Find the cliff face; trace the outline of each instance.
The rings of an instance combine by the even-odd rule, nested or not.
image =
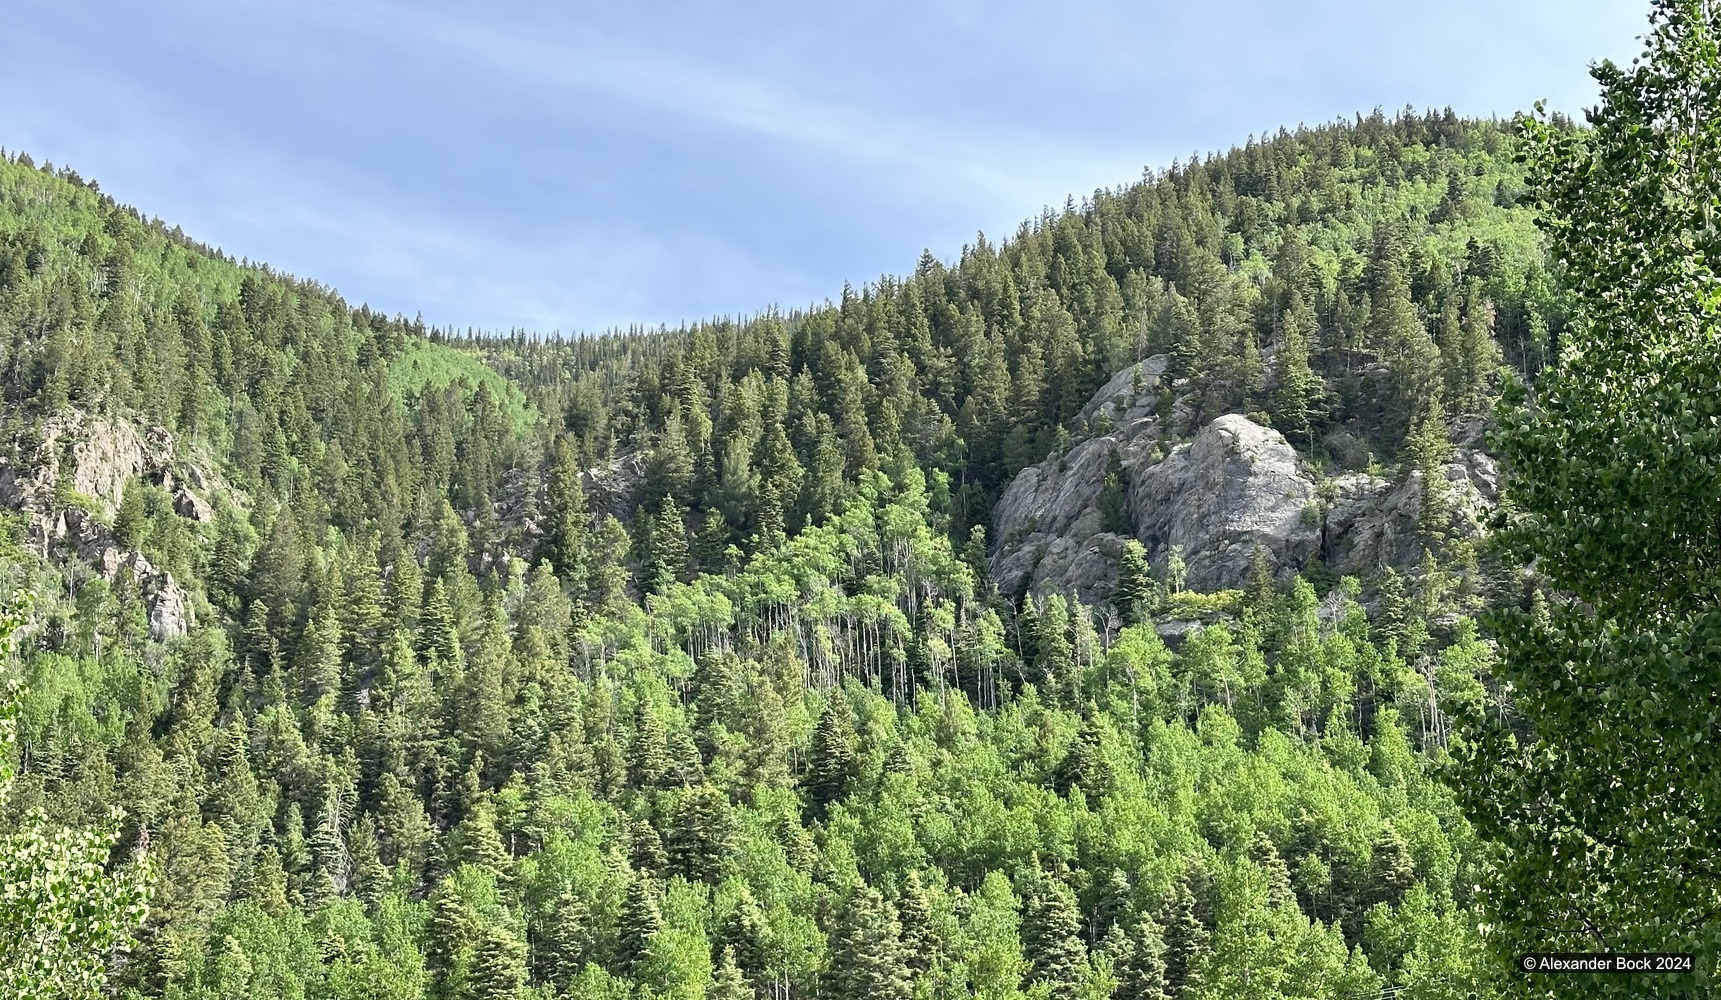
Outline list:
[[[1174,442],[1170,434],[1188,415],[1160,386],[1165,359],[1157,357],[1117,375],[1084,409],[1075,431],[1089,435],[1060,456],[1020,472],[995,508],[996,545],[989,564],[1002,593],[1061,591],[1093,604],[1108,599],[1116,581],[1116,560],[1129,536],[1105,530],[1099,501],[1113,453],[1118,457],[1128,520],[1154,566],[1162,571],[1174,548],[1182,553],[1189,588],[1208,592],[1241,586],[1248,579],[1258,547],[1281,577],[1320,561],[1337,574],[1366,576],[1386,565],[1405,571],[1417,565],[1424,551],[1417,532],[1423,493],[1420,473],[1398,482],[1359,472],[1319,480],[1279,432],[1233,413],[1206,422],[1188,441]],[[1476,535],[1493,500],[1498,474],[1492,459],[1474,446],[1480,431],[1467,427],[1446,470],[1454,530],[1462,536]]]
[[[24,516],[27,541],[41,551],[81,559],[110,583],[125,572],[138,584],[148,606],[150,633],[159,640],[184,634],[195,619],[190,595],[166,570],[156,567],[141,552],[121,546],[111,527],[128,485],[144,478],[169,492],[177,515],[202,523],[213,521],[213,511],[205,495],[217,487],[200,467],[177,460],[172,434],[161,428],[141,429],[126,421],[68,410],[44,422],[37,431],[35,444],[10,459],[0,457],[0,503]]]

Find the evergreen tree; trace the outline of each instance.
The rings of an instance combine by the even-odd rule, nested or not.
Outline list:
[[[629,882],[622,908],[617,958],[619,968],[625,973],[632,973],[638,966],[662,928],[663,924],[657,900],[657,891],[649,876],[642,873],[634,876]]]
[[[1099,798],[1110,789],[1111,772],[1101,744],[1102,733],[1095,719],[1099,710],[1090,704],[1088,714],[1070,747],[1054,771],[1054,785],[1061,794],[1067,795],[1079,787],[1090,800],[1090,806],[1097,806]]]
[[[1311,338],[1314,322],[1313,313],[1303,302],[1300,296],[1294,296],[1281,321],[1281,340],[1272,362],[1273,386],[1268,406],[1275,425],[1291,441],[1307,445],[1313,444],[1313,426],[1322,414],[1323,382],[1310,366]]]
[[[833,930],[825,979],[835,1000],[907,1000],[912,994],[912,980],[900,939],[900,927],[889,903],[873,888],[863,885],[851,891]]]
[[[901,937],[908,966],[915,977],[923,976],[942,956],[942,943],[935,929],[929,899],[919,871],[912,869],[906,875],[897,905],[898,914],[902,930]]]
[[[1421,505],[1419,528],[1431,542],[1437,543],[1445,538],[1451,507],[1450,488],[1446,478],[1445,465],[1452,450],[1442,408],[1438,400],[1431,398],[1422,413],[1418,415],[1406,444],[1406,463],[1422,476]]]
[[[593,929],[590,909],[582,898],[565,888],[552,901],[534,944],[534,960],[542,971],[543,977],[565,991],[583,967],[593,944]]]
[[[833,696],[822,713],[813,734],[812,756],[808,773],[804,781],[810,803],[816,815],[821,815],[831,804],[841,800],[847,792],[854,775],[855,762],[852,731],[847,704],[839,697]]]
[[[751,1000],[754,994],[746,982],[736,961],[733,949],[725,947],[713,969],[712,982],[705,995],[710,1000]]]
[[[1195,901],[1186,877],[1178,883],[1161,922],[1165,946],[1165,979],[1169,995],[1177,1000],[1198,995],[1202,983],[1201,972],[1210,950],[1208,930],[1195,913]]]
[[[1031,983],[1044,984],[1050,997],[1073,998],[1079,995],[1086,967],[1086,954],[1081,938],[1081,921],[1073,894],[1060,877],[1036,871],[1027,889],[1022,931],[1023,952],[1031,969]]]
[[[502,927],[493,926],[485,929],[475,946],[468,995],[474,1000],[521,1000],[526,986],[526,949],[524,943],[511,931]]]
[[[1134,537],[1134,528],[1125,497],[1124,472],[1118,452],[1114,448],[1109,453],[1100,493],[1097,502],[1097,507],[1100,517],[1101,530],[1128,537]]]
[[[587,535],[590,529],[590,517],[581,483],[581,475],[571,446],[566,438],[559,438],[555,445],[546,485],[543,532],[538,545],[538,558],[548,561],[561,580],[576,583],[583,582],[586,575]]]
[[[719,925],[714,944],[729,956],[748,980],[759,983],[768,975],[771,963],[769,944],[772,933],[765,916],[752,894],[743,888],[735,906]]]
[[[664,787],[671,771],[667,729],[649,703],[642,701],[637,708],[628,765],[629,783],[638,790]]]
[[[693,881],[716,882],[734,848],[734,833],[728,803],[722,792],[707,783],[687,789],[678,795],[671,816],[664,848],[672,871]]]
[[[651,535],[648,592],[662,593],[679,580],[690,557],[690,548],[681,508],[671,496],[663,501],[652,527]]]
[[[1119,971],[1118,1000],[1168,1000],[1165,947],[1160,926],[1150,917],[1142,916],[1129,933],[1127,958]]]
[[[1118,581],[1113,600],[1125,624],[1137,624],[1147,620],[1152,611],[1154,602],[1154,589],[1148,566],[1145,547],[1133,538],[1125,543],[1118,561]]]
[[[1398,904],[1417,880],[1416,866],[1405,841],[1391,823],[1386,823],[1375,840],[1370,854],[1367,905],[1382,903]]]
[[[631,823],[629,837],[630,861],[637,870],[654,876],[668,870],[669,860],[662,838],[654,826],[645,818],[635,818]]]

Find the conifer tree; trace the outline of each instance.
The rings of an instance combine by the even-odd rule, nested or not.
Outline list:
[[[1425,538],[1437,547],[1445,538],[1451,507],[1450,489],[1444,468],[1452,450],[1443,410],[1438,399],[1430,398],[1424,409],[1416,418],[1406,442],[1406,464],[1422,475],[1421,506],[1418,524]]]
[[[474,1000],[520,1000],[526,987],[526,949],[524,943],[511,931],[503,927],[492,926],[485,929],[474,950],[468,995]]]
[[[482,868],[500,880],[505,880],[511,868],[510,858],[497,827],[495,812],[488,798],[481,797],[473,809],[462,819],[449,836],[449,862],[451,867],[464,864]]]
[[[663,593],[673,584],[679,581],[691,554],[682,511],[673,497],[666,496],[652,525],[648,582],[648,592]]]
[[[1321,414],[1323,387],[1321,379],[1310,366],[1313,314],[1298,296],[1294,296],[1281,321],[1281,341],[1273,360],[1273,387],[1269,402],[1269,409],[1275,426],[1291,441],[1306,445],[1313,444],[1313,425]]]
[[[670,819],[664,848],[672,871],[692,881],[716,881],[734,848],[733,823],[726,798],[721,791],[708,784],[702,784],[679,792]]]
[[[669,753],[668,733],[662,721],[649,703],[642,701],[636,709],[633,737],[628,759],[628,779],[633,787],[640,790],[664,787],[671,771],[671,761]]]
[[[933,925],[932,912],[924,883],[918,870],[911,869],[905,878],[897,905],[897,909],[902,931],[901,937],[908,966],[917,977],[925,973],[941,958],[942,944]]]
[[[1134,528],[1125,497],[1124,471],[1118,452],[1113,448],[1108,455],[1107,465],[1097,503],[1101,521],[1101,530],[1133,538]]]
[[[638,871],[655,876],[667,870],[669,861],[663,840],[656,828],[645,818],[636,818],[631,822],[629,834],[629,855],[631,863]]]
[[[1443,386],[1439,351],[1417,314],[1406,279],[1396,259],[1389,254],[1381,263],[1381,274],[1370,310],[1370,343],[1389,365],[1397,401],[1411,413],[1421,412]]]
[[[1037,871],[1032,877],[1026,895],[1022,929],[1023,952],[1031,969],[1031,982],[1045,985],[1051,997],[1070,1000],[1078,996],[1085,972],[1086,956],[1080,933],[1081,921],[1073,894],[1060,877]]]
[[[556,895],[543,919],[542,928],[535,941],[534,960],[542,970],[543,977],[565,990],[584,966],[593,943],[592,913],[583,898],[565,887]]]
[[[771,931],[765,916],[751,892],[743,887],[734,907],[719,925],[714,944],[729,956],[748,980],[754,982],[760,982],[769,972],[771,961],[769,946]]]
[[[811,765],[805,781],[809,800],[816,815],[821,815],[831,805],[844,797],[853,778],[855,765],[852,730],[847,704],[834,692],[814,730]]]
[[[1263,831],[1257,831],[1249,847],[1248,856],[1267,876],[1268,882],[1267,899],[1270,904],[1276,906],[1297,906],[1288,867],[1269,837]]]
[[[617,958],[619,968],[630,975],[637,967],[663,926],[657,899],[657,890],[649,876],[639,872],[629,882],[622,909]]]
[[[1168,1000],[1165,947],[1160,926],[1150,917],[1142,916],[1129,933],[1127,957],[1121,966],[1117,996],[1118,1000]]]
[[[546,485],[543,534],[538,544],[538,558],[547,560],[561,580],[577,584],[583,583],[586,575],[587,535],[590,529],[590,516],[581,482],[581,475],[571,446],[565,438],[558,438],[554,447]]]
[[[1138,540],[1131,538],[1124,545],[1118,557],[1117,584],[1111,601],[1125,625],[1137,624],[1145,620],[1152,613],[1154,588],[1147,561],[1145,548]]]
[[[1079,787],[1089,799],[1090,808],[1097,805],[1097,800],[1108,791],[1111,778],[1110,766],[1106,759],[1101,745],[1102,733],[1095,719],[1099,710],[1090,704],[1089,711],[1074,740],[1055,770],[1053,777],[1054,785],[1061,794],[1067,795]]]
[[[1415,862],[1404,839],[1390,822],[1384,824],[1373,845],[1369,862],[1368,895],[1365,905],[1384,902],[1396,905],[1417,881]]]
[[[900,939],[900,926],[890,904],[873,888],[863,885],[851,891],[832,933],[826,977],[835,1000],[905,1000],[912,995],[912,980]]]
[[[737,964],[733,949],[725,946],[722,951],[712,973],[712,982],[705,995],[710,1000],[750,1000],[754,995]]]
[[[348,853],[350,860],[352,886],[357,895],[370,906],[376,906],[387,888],[388,873],[381,861],[375,819],[370,813],[365,813],[352,825],[348,840]]]
[[[444,882],[432,896],[430,922],[427,930],[426,963],[437,983],[446,985],[449,978],[468,957],[473,935],[478,930],[478,919],[450,882]]]
[[[1202,984],[1201,971],[1210,950],[1208,930],[1195,913],[1195,901],[1186,877],[1178,883],[1161,922],[1165,946],[1165,979],[1169,994],[1175,1000],[1197,995]]]

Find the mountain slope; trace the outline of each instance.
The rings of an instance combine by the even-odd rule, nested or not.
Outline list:
[[[1410,114],[1283,133],[1032,221],[1016,234],[802,312],[573,341],[458,338],[351,307],[328,289],[230,261],[106,199],[73,176],[0,161],[0,348],[9,517],[0,573],[38,598],[13,660],[27,684],[12,814],[40,804],[58,821],[90,825],[113,803],[163,871],[138,951],[115,971],[120,990],[139,996],[596,996],[1016,994],[1224,996],[1264,980],[1282,995],[1334,998],[1487,979],[1473,961],[1476,847],[1448,792],[1432,779],[1455,714],[1483,710],[1490,650],[1468,618],[1485,596],[1516,601],[1516,583],[1484,580],[1467,538],[1417,533],[1415,574],[1346,581],[1313,561],[1221,593],[1190,592],[1169,552],[1108,551],[1104,586],[1022,600],[990,579],[1011,513],[993,508],[1022,469],[1056,470],[1106,433],[1095,391],[1155,355],[1164,374],[1113,417],[1154,418],[1148,450],[1195,452],[1208,428],[1276,427],[1310,491],[1349,475],[1395,490],[1444,465],[1454,418],[1486,412],[1505,364],[1533,374],[1561,323],[1499,124]],[[1178,516],[1128,490],[1100,464],[1092,504],[1108,518]],[[1169,652],[1154,625],[1198,621]]]

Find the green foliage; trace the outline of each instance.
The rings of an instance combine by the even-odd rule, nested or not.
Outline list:
[[[1454,981],[1487,986],[1469,894],[1482,862],[1450,794],[1432,781],[1453,716],[1495,710],[1489,648],[1437,572],[1410,577],[1373,633],[1352,589],[1188,593],[1175,551],[1156,582],[1139,541],[1122,548],[1115,619],[1060,594],[1019,605],[988,581],[986,524],[1009,477],[1062,446],[1095,388],[1152,353],[1172,355],[1158,398],[1166,444],[1218,412],[1264,409],[1318,463],[1347,439],[1392,456],[1425,412],[1486,409],[1498,355],[1531,374],[1565,321],[1526,212],[1485,196],[1521,182],[1498,124],[1407,113],[1284,133],[1049,214],[1001,245],[986,241],[811,310],[579,340],[462,336],[350,306],[325,288],[231,261],[123,208],[68,174],[0,161],[0,414],[20,468],[49,415],[104,414],[173,433],[173,456],[123,491],[113,532],[184,586],[197,621],[186,636],[149,635],[166,579],[100,579],[70,546],[9,530],[0,570],[47,595],[19,665],[31,684],[19,710],[18,773],[0,831],[100,829],[115,802],[128,808],[117,835],[80,846],[105,865],[113,843],[147,843],[151,916],[113,988],[132,997],[296,997],[957,996],[1245,995],[1265,983],[1335,997]],[[1130,537],[1121,455],[1110,460],[1102,519]],[[58,477],[51,512],[109,509]],[[1162,642],[1154,618],[1203,626]],[[118,939],[86,942],[85,970]]]
[[[502,415],[510,427],[518,431],[528,430],[538,422],[538,415],[518,386],[511,383],[469,353],[439,344],[422,341],[413,341],[388,364],[389,381],[394,394],[410,407],[426,396],[453,386],[459,389],[464,397],[482,386],[493,399],[500,401]]]
[[[1536,984],[1553,996],[1708,995],[1721,960],[1721,886],[1709,864],[1721,846],[1720,788],[1713,747],[1716,646],[1721,628],[1713,598],[1721,571],[1714,540],[1717,469],[1721,467],[1721,364],[1714,349],[1717,162],[1721,162],[1721,13],[1712,2],[1656,2],[1645,57],[1625,69],[1605,62],[1593,71],[1603,90],[1587,131],[1542,118],[1523,120],[1532,196],[1543,206],[1542,226],[1574,303],[1558,363],[1538,381],[1533,402],[1515,392],[1498,440],[1513,468],[1500,527],[1505,559],[1534,563],[1547,582],[1547,599],[1530,613],[1503,608],[1499,676],[1514,687],[1511,717],[1471,727],[1460,779],[1469,813],[1501,852],[1485,894],[1500,960],[1530,949],[1694,952],[1694,976],[1569,976]]]
[[[15,828],[0,834],[0,987],[7,995],[52,998],[94,998],[104,995],[109,961],[130,947],[135,929],[147,915],[150,865],[141,859],[110,872],[107,860],[117,838],[123,813],[115,806],[100,827],[70,830],[53,825],[40,809],[30,809]],[[20,697],[17,679],[7,670],[0,675],[0,805],[7,806],[15,791],[16,774],[12,762]],[[0,613],[0,648],[9,644],[13,634],[23,623],[32,598],[19,592]]]

